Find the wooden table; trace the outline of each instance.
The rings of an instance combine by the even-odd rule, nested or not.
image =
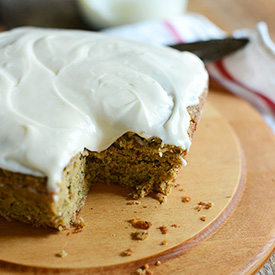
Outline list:
[[[275,1],[271,0],[222,0],[224,1],[216,0],[190,0],[189,3],[189,11],[196,12],[203,14],[220,27],[230,33],[236,29],[245,28],[254,28],[258,22],[262,21],[267,22],[271,38],[275,41]],[[265,274],[271,275],[275,274],[275,252],[265,265],[256,275]]]
[[[200,13],[206,16],[224,30],[230,33],[235,29],[246,28],[254,28],[257,22],[264,21],[268,24],[270,34],[272,39],[275,40],[275,0],[217,0],[189,0],[189,11]],[[5,26],[12,27],[24,24],[40,26],[79,28],[85,28],[76,12],[75,2],[72,0],[27,0],[0,0],[0,6],[2,13],[1,17],[5,22]],[[273,254],[264,267],[260,270],[258,274],[275,274],[275,254]],[[212,83],[211,87],[214,91],[217,87],[217,84]],[[39,10],[44,12],[39,16],[35,13]],[[58,6],[54,9],[50,6],[54,3]],[[224,89],[218,87],[219,91]]]
[[[220,27],[226,31],[230,33],[236,29],[245,28],[254,28],[257,23],[261,21],[265,21],[268,25],[270,34],[272,39],[275,40],[275,2],[272,0],[224,0],[223,1],[217,0],[189,0],[189,11],[196,12],[203,14]]]

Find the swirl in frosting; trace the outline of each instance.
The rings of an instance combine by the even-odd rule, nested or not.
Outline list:
[[[188,150],[191,143],[187,133],[190,121],[186,107],[198,104],[200,95],[207,86],[208,76],[203,63],[193,54],[186,52],[181,53],[171,49],[124,40],[97,33],[81,31],[44,29],[24,27],[0,33],[0,167],[7,170],[38,176],[48,176],[48,192],[59,192],[57,182],[61,182],[62,172],[73,156],[87,148],[91,151],[101,151],[107,148],[119,137],[128,131],[132,131],[146,138],[154,136],[161,138],[164,143],[176,145]]]

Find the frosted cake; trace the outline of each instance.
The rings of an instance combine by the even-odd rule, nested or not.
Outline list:
[[[0,205],[0,214],[8,220],[17,220],[37,226],[48,226],[60,229],[70,227],[85,202],[90,187],[94,182],[116,183],[132,189],[135,198],[142,198],[153,191],[163,201],[174,185],[178,171],[185,162],[184,158],[190,147],[193,134],[199,121],[204,101],[207,93],[208,75],[201,60],[193,54],[162,47],[143,44],[92,32],[33,28],[24,27],[0,33]]]

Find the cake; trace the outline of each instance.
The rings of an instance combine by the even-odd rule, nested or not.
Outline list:
[[[186,164],[184,159],[191,145],[191,141],[201,115],[203,105],[207,94],[208,76],[201,59],[190,53],[178,51],[164,47],[143,44],[92,32],[23,27],[0,33],[0,210],[0,214],[8,220],[16,220],[38,226],[45,226],[61,229],[69,228],[84,205],[90,186],[95,183],[116,183],[131,189],[135,199],[141,198],[150,193],[154,193],[163,202],[174,185],[177,174],[181,166]]]

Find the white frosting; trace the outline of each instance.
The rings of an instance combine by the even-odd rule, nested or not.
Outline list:
[[[164,143],[177,145],[188,150],[191,143],[187,133],[190,119],[186,109],[187,106],[198,104],[198,98],[207,85],[208,76],[203,63],[191,53],[181,53],[171,49],[133,42],[91,32],[32,28],[20,28],[0,34],[0,167],[15,172],[48,177],[48,191],[57,193],[59,190],[55,182],[60,182],[63,170],[73,156],[87,148],[92,151],[101,151],[107,148],[119,137],[127,131],[133,131],[146,138],[156,136],[162,139]]]

